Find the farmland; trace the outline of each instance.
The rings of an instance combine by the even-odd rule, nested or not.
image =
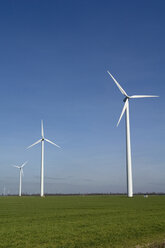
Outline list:
[[[22,197],[11,196],[7,197],[0,197],[0,247],[7,248],[84,248],[95,248],[136,247],[137,245],[150,244],[157,242],[163,242],[165,235],[165,196],[149,196],[149,199],[142,196],[136,196],[133,198],[128,198],[125,196],[113,196],[103,195],[101,196],[51,196],[43,198],[30,196]]]

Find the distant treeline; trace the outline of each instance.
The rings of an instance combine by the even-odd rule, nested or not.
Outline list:
[[[47,193],[49,194],[45,194],[45,196],[90,196],[95,195],[93,196],[98,195],[115,195],[113,196],[118,195],[128,195],[125,193],[83,193],[85,194],[81,193],[76,193],[78,194],[73,193],[65,194],[61,193],[51,194]],[[143,193],[141,192],[137,192],[139,193],[134,193],[134,195],[165,195],[165,193],[161,192],[157,193],[155,192],[149,192],[151,193],[147,192]],[[40,196],[39,192],[38,194],[32,194],[24,193],[26,194],[22,194],[22,196]],[[18,194],[1,194],[1,196],[18,196]]]

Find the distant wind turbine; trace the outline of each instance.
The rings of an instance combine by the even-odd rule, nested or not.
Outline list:
[[[153,97],[157,97],[159,96],[151,95],[137,95],[129,96],[120,85],[112,75],[109,71],[107,71],[110,76],[113,80],[119,89],[120,91],[125,97],[123,100],[124,102],[124,106],[122,111],[118,122],[117,125],[118,126],[123,115],[126,111],[126,159],[127,177],[127,193],[128,197],[133,197],[133,191],[132,174],[132,169],[131,154],[131,150],[130,133],[130,129],[129,112],[129,100],[135,98],[146,98]]]
[[[21,196],[22,192],[22,178],[23,172],[23,168],[27,163],[27,161],[20,166],[13,165],[13,167],[15,167],[19,169],[20,171],[20,175],[19,188],[19,196]]]
[[[41,121],[41,139],[39,139],[39,140],[28,147],[26,148],[28,149],[32,147],[41,142],[41,177],[40,181],[41,179],[41,183],[40,196],[43,197],[44,195],[44,141],[46,141],[51,144],[59,148],[61,147],[51,141],[45,138],[44,136],[43,121]]]

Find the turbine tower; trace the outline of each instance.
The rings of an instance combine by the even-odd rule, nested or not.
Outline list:
[[[157,97],[159,96],[151,95],[137,95],[129,96],[120,85],[112,75],[109,71],[107,71],[110,76],[113,80],[119,89],[122,94],[124,95],[124,100],[123,98],[124,104],[124,106],[122,111],[118,122],[117,125],[118,126],[123,115],[126,111],[125,119],[126,125],[126,161],[127,179],[127,193],[128,197],[133,197],[133,190],[132,173],[132,167],[131,154],[131,150],[130,133],[130,128],[129,111],[129,100],[135,98],[144,98]]]
[[[41,172],[40,187],[41,187],[40,190],[40,196],[43,197],[44,195],[44,141],[46,141],[51,144],[59,148],[61,147],[51,141],[45,138],[44,136],[43,121],[41,121],[41,139],[39,139],[39,140],[28,147],[26,148],[28,149],[32,147],[41,142]]]
[[[27,163],[27,161],[20,166],[13,165],[13,167],[15,167],[19,169],[20,170],[20,174],[19,179],[20,177],[19,184],[19,196],[21,196],[22,192],[22,178],[23,172],[23,168]]]

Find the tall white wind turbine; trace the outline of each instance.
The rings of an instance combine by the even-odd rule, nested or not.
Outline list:
[[[51,144],[59,148],[61,147],[51,141],[45,138],[44,136],[43,121],[41,121],[41,139],[39,139],[39,140],[28,147],[26,148],[28,149],[32,147],[41,142],[41,175],[40,188],[41,186],[40,191],[40,196],[43,197],[44,195],[44,141],[46,141]]]
[[[22,192],[22,178],[23,172],[23,168],[27,163],[27,161],[20,166],[13,165],[13,167],[14,167],[18,168],[20,172],[19,177],[20,178],[19,183],[19,196],[21,196]]]
[[[110,76],[113,80],[119,89],[124,96],[123,102],[124,100],[124,106],[122,111],[118,122],[117,125],[118,126],[123,115],[126,111],[126,119],[125,117],[126,123],[126,160],[127,178],[127,193],[128,197],[133,197],[133,190],[132,173],[132,167],[131,154],[131,150],[130,133],[130,129],[129,112],[129,100],[135,98],[146,98],[153,97],[157,97],[159,96],[151,95],[137,95],[129,96],[120,85],[112,75],[109,71],[107,71]]]

